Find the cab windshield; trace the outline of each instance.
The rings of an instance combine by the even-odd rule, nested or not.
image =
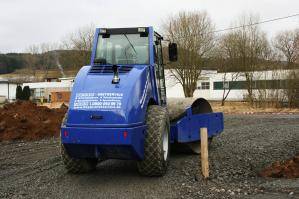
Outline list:
[[[139,34],[112,34],[107,37],[103,36],[104,35],[99,35],[97,47],[96,52],[95,63],[102,64],[122,65],[123,64],[149,64],[149,52],[148,37],[143,37]]]

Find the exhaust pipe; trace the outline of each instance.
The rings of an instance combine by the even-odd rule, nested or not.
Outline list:
[[[112,84],[118,84],[120,80],[119,76],[118,67],[120,66],[114,65],[113,64],[112,68],[114,75],[112,80]]]

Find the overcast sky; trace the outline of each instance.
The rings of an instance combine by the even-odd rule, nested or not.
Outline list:
[[[58,42],[64,38],[68,33],[73,31],[80,27],[93,23],[98,27],[119,27],[152,26],[157,30],[161,29],[162,22],[166,20],[168,16],[183,10],[191,11],[198,10],[207,12],[215,24],[217,29],[221,29],[230,27],[233,21],[244,12],[259,14],[261,20],[263,20],[295,14],[299,13],[299,0],[152,0],[148,1],[142,0],[43,0],[0,0],[0,52],[4,53],[9,52],[21,52],[32,44],[37,44],[45,42]],[[299,17],[296,17],[262,25],[262,28],[268,33],[269,37],[273,35],[278,31],[299,27]]]

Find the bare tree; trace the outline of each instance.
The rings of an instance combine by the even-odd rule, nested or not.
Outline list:
[[[287,86],[285,90],[285,94],[288,100],[288,106],[289,108],[294,107],[299,107],[299,72],[294,70],[292,71],[290,71],[287,75]]]
[[[233,83],[236,82],[240,75],[240,72],[235,72],[231,73],[230,78],[227,77],[227,72],[225,72],[223,78],[223,93],[221,102],[221,106],[224,106],[225,102],[225,101],[227,98],[230,92],[233,87]]]
[[[299,29],[295,29],[297,30],[291,30],[280,32],[274,39],[274,46],[284,57],[287,62],[288,66],[292,68],[292,67],[294,64],[299,58]]]
[[[25,50],[24,59],[26,63],[27,67],[27,75],[31,75],[35,77],[36,76],[36,72],[38,67],[38,57],[37,57],[39,53],[39,46],[37,45],[31,45]]]
[[[288,100],[288,106],[291,107],[295,105],[296,103],[299,88],[298,81],[299,77],[298,74],[299,73],[294,70],[297,66],[299,58],[299,29],[295,29],[297,30],[291,30],[280,32],[274,39],[274,46],[283,57],[283,60],[286,60],[288,69],[290,69],[287,75],[287,86],[285,90],[285,94]]]
[[[241,72],[240,72],[238,55],[237,36],[236,34],[232,32],[233,33],[229,33],[222,35],[218,43],[217,54],[216,56],[219,61],[218,62],[218,66],[219,64],[221,70],[224,74],[223,75],[223,91],[221,103],[221,106],[224,106],[226,100],[230,92],[233,87],[233,83],[237,81],[239,77]],[[230,72],[230,76],[228,78],[228,72]]]
[[[71,50],[71,53],[68,53],[66,58],[64,59],[68,59],[72,60],[72,62],[73,66],[71,67],[79,68],[87,64],[89,64],[90,60],[92,45],[93,45],[94,33],[95,29],[94,25],[89,25],[83,27],[68,35],[66,39],[63,42],[62,48],[64,49]]]
[[[206,12],[181,12],[173,17],[169,17],[168,22],[164,24],[165,33],[170,41],[178,44],[178,49],[179,57],[177,62],[168,66],[169,67],[173,77],[182,85],[184,92],[185,97],[193,97],[193,94],[197,86],[197,82],[201,73],[201,71],[205,64],[205,62],[214,45],[214,34],[212,33],[214,29],[214,25],[209,17]]]
[[[243,27],[232,32],[235,34],[237,54],[237,59],[241,69],[242,73],[246,80],[247,98],[251,105],[253,105],[255,97],[253,92],[255,88],[254,79],[254,74],[269,57],[270,55],[270,50],[269,43],[264,32],[260,30],[259,26],[255,25],[258,21],[258,17],[251,15],[247,15],[249,16],[244,16],[240,18],[238,25]]]
[[[40,54],[41,64],[41,68],[44,72],[44,78],[47,78],[48,76],[49,70],[52,68],[56,68],[56,59],[55,54],[58,48],[58,44],[52,43],[43,43],[41,44],[40,45]]]

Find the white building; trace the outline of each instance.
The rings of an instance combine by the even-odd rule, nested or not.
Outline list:
[[[73,86],[74,78],[72,77],[68,78],[59,78],[59,81],[57,82],[50,81],[46,82],[41,82],[27,83],[23,83],[23,89],[25,86],[29,86],[31,93],[31,97],[36,100],[40,100],[42,99],[46,101],[50,101],[51,99],[51,92],[66,91],[71,91]]]
[[[230,92],[226,100],[239,101],[243,100],[247,94],[246,85],[246,79],[243,73],[235,74],[237,73],[219,73],[215,70],[203,70],[201,76],[197,83],[197,88],[194,93],[194,97],[201,97],[210,100],[221,100],[223,95],[224,87],[226,91],[231,88]],[[258,71],[253,74],[254,93],[262,85],[265,89],[267,93],[271,93],[274,89],[283,92],[286,86],[286,80],[290,71],[288,70],[277,70],[273,71]],[[48,102],[51,98],[51,92],[64,91],[71,91],[73,85],[74,79],[73,77],[69,78],[61,78],[56,82],[46,82],[24,83],[23,87],[28,85],[31,91],[31,96],[35,99],[44,99]],[[166,85],[167,89],[166,93],[168,98],[185,98],[182,86],[178,82],[171,74],[169,70],[165,70]],[[8,89],[8,85],[7,81],[0,81],[0,95],[8,96],[8,92],[11,99],[15,99],[16,83],[10,83],[9,92]]]
[[[18,84],[19,83],[17,83],[13,81],[7,80],[9,79],[4,79],[0,78],[0,94],[1,102],[6,101],[6,100],[11,101],[16,99],[16,88]]]
[[[201,76],[197,83],[197,88],[194,93],[194,97],[202,97],[209,100],[221,100],[223,95],[224,89],[225,87],[227,92],[228,88],[231,88],[230,92],[226,100],[237,101],[244,100],[247,94],[246,83],[246,79],[243,73],[217,73],[217,71],[202,71]],[[286,86],[286,80],[290,71],[291,70],[276,70],[274,71],[258,71],[253,73],[253,85],[254,91],[256,94],[259,88],[264,88],[266,93],[270,93],[274,90],[278,90],[282,93]],[[175,80],[175,78],[170,76],[170,71],[165,71],[166,77],[167,97],[184,97],[183,89],[181,85]]]

